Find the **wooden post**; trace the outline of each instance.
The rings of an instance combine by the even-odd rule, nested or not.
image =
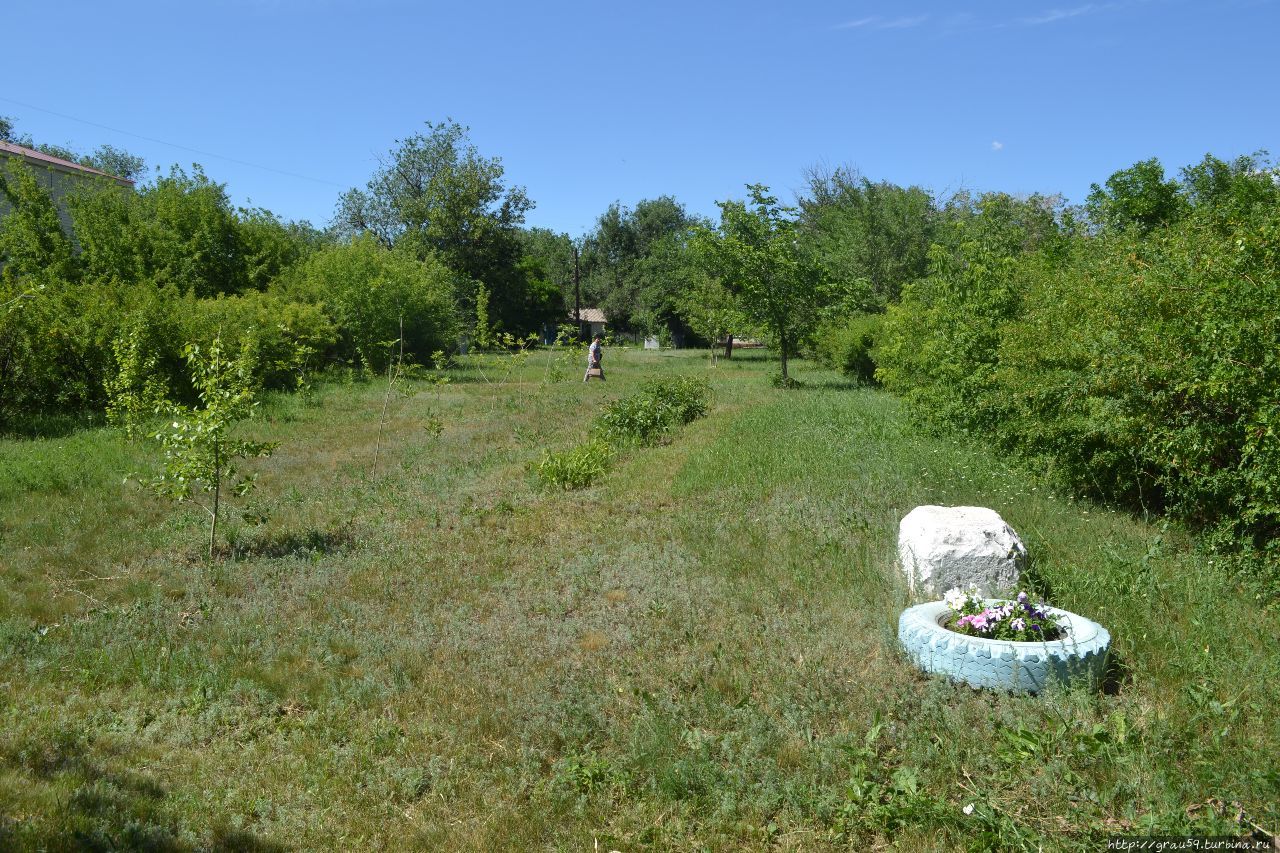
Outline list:
[[[573,247],[574,267],[575,307],[575,318],[578,329],[577,333],[579,341],[583,339],[583,326],[581,310],[580,282],[579,265],[579,250],[576,242]]]

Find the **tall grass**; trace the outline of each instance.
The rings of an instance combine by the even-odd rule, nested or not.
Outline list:
[[[254,509],[266,522],[238,526],[220,562],[201,560],[200,516],[158,502],[122,478],[151,464],[150,450],[99,430],[0,447],[0,848],[462,849],[816,849],[887,844],[924,849],[1093,849],[1099,834],[1237,831],[1234,814],[1204,803],[1238,801],[1251,821],[1280,826],[1280,777],[1265,758],[1278,748],[1276,628],[1181,534],[1072,500],[977,447],[915,434],[893,398],[801,365],[804,391],[770,389],[765,356],[723,362],[714,370],[694,354],[615,352],[608,385],[550,381],[535,358],[501,383],[477,381],[464,361],[441,393],[411,397],[389,408],[378,477],[369,474],[382,401],[378,387],[352,382],[268,400],[254,437],[282,442],[263,469]],[[1035,584],[1058,604],[1099,620],[1113,632],[1118,659],[1109,693],[1011,697],[954,687],[916,673],[895,649],[894,625],[905,594],[891,567],[898,519],[918,503],[991,505],[1029,541]],[[583,441],[600,406],[636,390],[642,376],[706,371],[717,405],[660,446],[630,452],[594,486],[574,493],[541,490],[529,468],[545,448]],[[422,429],[427,414],[443,419],[442,433]]]

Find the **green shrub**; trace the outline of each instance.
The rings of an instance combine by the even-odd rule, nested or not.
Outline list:
[[[608,404],[594,422],[595,432],[603,441],[620,446],[632,445],[652,446],[660,442],[673,428],[691,421],[705,414],[710,404],[710,388],[705,381],[695,377],[682,376],[644,380],[636,393]]]
[[[633,445],[650,446],[658,443],[671,427],[673,420],[672,412],[647,395],[637,394],[608,403],[595,420],[595,432],[604,441],[614,445]]]
[[[293,388],[311,363],[333,353],[338,340],[338,329],[319,305],[287,300],[275,293],[250,291],[242,295],[188,301],[182,336],[184,340],[207,347],[218,336],[231,351],[240,351],[251,337],[257,353],[255,367],[260,385],[265,388]]]
[[[101,410],[106,401],[105,384],[118,371],[113,347],[125,326],[141,329],[140,356],[144,361],[153,356],[163,385],[182,371],[170,290],[157,289],[151,282],[130,286],[114,282],[79,283],[47,279],[42,285],[18,290],[22,297],[0,309],[0,420],[11,424],[30,415]]]
[[[676,376],[676,377],[645,380],[640,387],[641,393],[649,396],[660,405],[670,410],[676,423],[683,425],[705,415],[709,410],[711,399],[710,386],[706,380],[696,376]]]
[[[770,384],[775,388],[782,390],[793,390],[803,387],[804,383],[792,376],[786,375],[785,376],[780,369],[770,374]]]
[[[346,244],[322,249],[283,277],[274,291],[289,302],[303,302],[321,307],[337,327],[338,339],[333,354],[379,372],[387,366],[403,327],[405,358],[424,364],[436,350],[452,351],[456,342],[457,324],[454,301],[454,275],[438,260],[419,261],[408,253],[384,248],[368,235]]]
[[[1218,208],[1196,210],[1170,226],[1075,238],[1021,256],[980,241],[963,242],[953,252],[936,249],[931,276],[908,285],[900,305],[890,307],[881,341],[878,375],[890,390],[905,394],[917,416],[929,423],[981,433],[1085,493],[1141,510],[1166,512],[1223,542],[1235,540],[1257,557],[1248,562],[1273,575],[1280,529],[1280,286],[1280,204],[1257,205],[1226,218]]]
[[[139,437],[145,424],[157,416],[167,402],[168,386],[158,366],[157,355],[146,340],[146,324],[135,323],[119,333],[113,344],[113,350],[116,370],[104,380],[104,391],[106,395],[106,418],[110,425],[123,431],[130,440]]]
[[[857,314],[824,324],[819,330],[814,348],[814,357],[822,364],[862,383],[871,384],[875,383],[876,359],[875,349],[883,318],[882,314]]]
[[[606,473],[612,461],[614,451],[606,442],[594,440],[562,452],[545,451],[536,468],[537,477],[544,485],[570,490],[580,489],[591,485]]]

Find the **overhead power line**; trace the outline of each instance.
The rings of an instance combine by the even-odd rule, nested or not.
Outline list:
[[[84,124],[127,136],[174,148],[180,150],[286,176],[345,189],[347,185],[327,180],[304,175],[211,152],[112,127],[52,110],[47,109],[5,97],[0,96],[0,101]]]

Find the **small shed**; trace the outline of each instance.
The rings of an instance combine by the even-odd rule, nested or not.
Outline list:
[[[603,335],[607,324],[607,318],[600,308],[581,308],[580,316],[575,316],[574,312],[570,311],[567,318],[570,323],[579,322],[583,325],[588,327],[587,333],[590,338],[599,335]]]

